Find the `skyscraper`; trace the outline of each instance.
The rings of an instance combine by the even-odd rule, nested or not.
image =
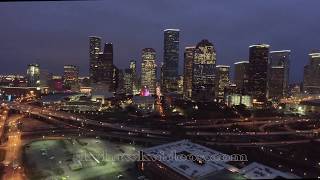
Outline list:
[[[129,67],[132,74],[131,75],[132,81],[131,79],[132,86],[131,84],[132,88],[132,94],[137,94],[139,93],[138,80],[137,70],[136,66],[136,62],[135,60],[131,60],[130,63]]]
[[[178,29],[167,29],[165,30],[164,31],[164,50],[163,71],[163,80],[162,91],[166,92],[170,92],[178,90],[177,89],[177,83],[176,83],[178,76],[179,52],[179,34],[180,30]]]
[[[288,95],[289,77],[289,67],[290,63],[289,58],[291,51],[289,50],[283,50],[281,51],[271,51],[270,54],[269,70],[268,75],[268,98],[277,99],[279,99]]]
[[[240,61],[235,63],[234,64],[234,80],[237,87],[237,90],[240,91],[241,94],[247,94],[248,92],[248,75],[249,61]]]
[[[156,63],[155,65],[156,57],[156,53],[154,49],[150,48],[146,48],[142,50],[142,58],[141,77],[141,88],[147,88],[151,94],[154,94],[156,89]]]
[[[320,53],[318,52],[313,52],[309,54],[309,64],[304,67],[304,75],[303,86],[303,90],[305,93],[314,94],[319,94],[320,92]]]
[[[112,85],[110,91],[115,92],[120,94],[125,93],[124,88],[124,72],[123,70],[118,68],[115,66],[113,66],[113,72],[112,81]]]
[[[91,80],[92,83],[94,84],[98,84],[106,86],[108,91],[115,91],[115,87],[114,80],[115,72],[113,62],[113,47],[112,43],[106,43],[104,46],[104,50],[103,52],[99,52],[98,57],[98,58],[95,64],[93,73],[94,75]]]
[[[65,64],[64,69],[63,81],[65,89],[75,91],[79,91],[80,86],[79,85],[79,70],[77,66],[73,65],[66,65]]]
[[[265,44],[260,44],[256,45],[253,45],[249,46],[249,82],[248,86],[250,92],[253,97],[255,103],[259,104],[263,104],[266,102],[267,82],[268,61],[269,51],[269,45]]]
[[[125,94],[130,95],[134,94],[133,93],[133,79],[132,74],[133,76],[132,69],[130,68],[126,68],[124,71],[123,82],[124,80],[124,90]]]
[[[215,75],[216,55],[216,51],[212,43],[207,40],[202,40],[202,41],[198,43],[195,49],[194,54],[193,70],[192,87],[192,99],[196,101],[210,101],[214,99],[214,83]]]
[[[215,75],[216,75],[215,80],[215,94],[216,98],[220,101],[225,99],[225,88],[229,87],[230,83],[230,66],[224,65],[218,65],[216,66]]]
[[[284,67],[280,66],[271,66],[269,67],[268,76],[268,92],[267,90],[268,97],[269,99],[278,100],[284,97],[284,88],[283,84],[285,77],[284,78],[285,71]]]
[[[50,73],[49,72],[47,69],[41,69],[40,76],[40,87],[48,87],[49,85],[49,83],[52,78],[52,74]]]
[[[192,73],[193,69],[194,53],[195,48],[194,46],[192,47],[186,47],[184,53],[184,69],[183,86],[183,92],[184,98],[189,99],[191,98],[192,92]]]
[[[90,66],[89,70],[90,78],[92,82],[97,82],[99,78],[99,71],[101,64],[101,60],[100,62],[99,58],[101,50],[101,38],[99,37],[94,36],[90,36],[89,39],[89,62]]]
[[[113,84],[114,73],[113,56],[113,47],[112,43],[106,43],[104,47],[104,51],[102,55],[102,60],[103,72],[101,72],[102,77],[102,81],[104,82],[111,87],[112,87],[114,83]]]
[[[38,64],[29,64],[27,70],[27,85],[30,87],[39,87],[40,85],[40,68]]]

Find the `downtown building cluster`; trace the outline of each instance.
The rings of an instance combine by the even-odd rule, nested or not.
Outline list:
[[[63,75],[54,75],[47,70],[41,69],[39,64],[29,64],[27,70],[26,76],[20,77],[16,76],[8,86],[33,87],[41,88],[43,92],[71,91],[74,92],[89,92],[94,95],[99,99],[117,94],[132,95],[144,95],[173,96],[197,102],[213,101],[224,102],[230,105],[244,104],[248,106],[265,106],[268,101],[272,101],[279,102],[280,99],[288,97],[292,95],[289,84],[290,58],[291,50],[283,50],[271,51],[270,45],[262,44],[250,45],[248,49],[248,59],[234,63],[233,67],[216,63],[223,61],[217,58],[217,52],[213,43],[205,39],[201,40],[192,46],[184,47],[183,60],[183,75],[179,74],[180,29],[167,29],[163,31],[163,59],[161,64],[157,66],[157,53],[155,49],[150,47],[142,48],[140,62],[132,59],[128,64],[127,68],[120,69],[115,66],[114,55],[114,47],[112,43],[104,43],[100,37],[94,36],[89,37],[89,77],[79,77],[79,68],[74,65],[65,65]],[[306,94],[320,94],[320,53],[315,51],[309,54],[309,62],[304,68],[304,77],[300,92]],[[233,81],[230,76],[232,67],[234,71]],[[5,83],[5,78],[1,83]],[[142,71],[138,72],[139,67]]]
[[[236,63],[236,84],[231,83],[230,76],[230,66],[224,65],[217,65],[216,50],[213,44],[208,40],[202,40],[194,46],[186,47],[184,54],[184,66],[183,75],[179,77],[179,39],[180,29],[166,29],[164,32],[164,48],[163,61],[159,69],[156,63],[157,54],[153,48],[144,48],[141,52],[141,73],[139,78],[137,71],[137,64],[135,60],[130,61],[129,68],[122,70],[117,69],[113,63],[113,58],[112,43],[105,44],[105,49],[103,53],[100,48],[101,44],[101,38],[97,37],[89,37],[90,41],[89,51],[90,57],[90,77],[93,88],[96,90],[95,84],[104,84],[107,89],[112,92],[117,92],[122,91],[122,93],[134,95],[147,90],[148,94],[156,94],[157,88],[161,89],[161,94],[168,95],[177,94],[186,99],[197,101],[225,101],[227,93],[239,93],[243,95],[250,95],[258,102],[266,102],[267,96],[268,72],[273,73],[289,73],[289,66],[283,66],[284,72],[273,71],[273,66],[269,66],[269,45],[260,45],[250,46],[250,61]],[[285,83],[283,88],[288,87],[288,75],[281,75],[282,79],[277,81],[279,83]],[[157,70],[160,69],[160,80],[157,80]],[[271,76],[270,81],[278,77]],[[276,51],[271,53],[277,55]],[[283,61],[289,61],[288,58]],[[277,67],[282,65],[278,63]],[[274,60],[277,58],[272,56]]]

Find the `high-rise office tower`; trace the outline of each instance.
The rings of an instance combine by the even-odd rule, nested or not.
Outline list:
[[[248,75],[249,61],[241,61],[234,63],[234,79],[238,92],[239,90],[241,94],[247,94],[248,92]]]
[[[192,99],[196,101],[212,101],[214,98],[214,83],[215,75],[216,55],[216,51],[212,43],[207,40],[202,40],[202,41],[198,43],[195,49],[194,54],[193,70],[192,87]]]
[[[167,29],[165,30],[164,31],[164,55],[162,71],[163,71],[162,90],[164,92],[170,92],[177,91],[177,82],[178,74],[179,54],[179,34],[180,30],[178,29]]]
[[[160,64],[159,70],[160,68],[160,90],[161,92],[162,88],[164,88],[164,64],[162,61]]]
[[[303,90],[304,92],[310,94],[320,94],[320,53],[318,52],[313,52],[309,54],[309,64],[304,67],[304,71]]]
[[[254,101],[254,103],[259,104],[265,104],[266,101],[267,83],[268,59],[269,55],[269,48],[270,46],[266,44],[259,44],[257,45],[253,45],[249,46],[249,70],[248,72],[249,76],[249,80],[248,87]]]
[[[215,97],[219,100],[217,101],[221,101],[225,99],[225,89],[229,87],[230,83],[230,66],[224,65],[218,65],[216,66],[215,75]]]
[[[96,82],[100,79],[98,78],[100,74],[99,74],[101,66],[101,61],[99,58],[101,50],[101,38],[99,37],[94,36],[90,36],[89,39],[89,62],[90,66],[89,70],[90,78],[92,82]]]
[[[192,47],[186,47],[184,53],[184,64],[183,87],[183,95],[185,99],[190,99],[192,94],[192,73],[193,69],[194,53],[195,48],[194,46]]]
[[[49,85],[49,83],[52,78],[52,74],[50,73],[49,72],[47,69],[41,69],[40,76],[40,87],[48,87]]]
[[[291,51],[289,50],[283,50],[279,51],[271,51],[269,56],[270,60],[269,62],[268,83],[268,98],[277,99],[279,99],[288,95],[289,78],[289,67],[290,63],[289,59]]]
[[[74,91],[78,91],[80,90],[79,81],[79,70],[77,66],[73,65],[65,65],[64,68],[63,81],[65,89]]]
[[[269,99],[278,100],[284,97],[284,93],[283,80],[285,79],[284,75],[285,70],[284,67],[280,66],[270,66],[268,72],[268,86],[267,95]]]
[[[183,88],[184,77],[181,75],[179,77],[178,75],[177,82],[177,93],[181,95],[183,95],[183,91],[184,93]]]
[[[94,79],[92,79],[92,83],[95,84],[102,84],[107,87],[107,90],[112,91],[114,92],[116,88],[115,89],[115,84],[114,80],[115,76],[115,68],[113,64],[113,47],[112,43],[106,43],[104,47],[104,51],[99,53],[99,57],[95,68],[94,75],[95,73]]]
[[[27,70],[27,85],[30,87],[39,87],[40,85],[40,68],[38,64],[29,64]]]
[[[124,90],[125,94],[130,95],[134,94],[133,93],[133,78],[132,74],[133,76],[132,69],[130,68],[126,68],[124,71],[123,79],[124,85]]]
[[[142,50],[142,58],[141,77],[141,88],[147,88],[151,94],[154,94],[156,89],[156,53],[154,49],[150,48],[146,48]]]
[[[102,72],[103,78],[102,82],[103,81],[109,85],[111,88],[114,83],[113,84],[114,73],[113,56],[113,47],[112,43],[106,43],[104,47],[104,51],[102,57],[103,69],[104,71]]]
[[[131,76],[132,80],[131,79],[132,86],[131,84],[132,88],[131,86],[132,92],[132,94],[139,94],[140,90],[139,92],[138,81],[137,68],[136,64],[137,64],[135,60],[131,60],[130,63],[129,68],[131,72]]]
[[[110,91],[112,91],[118,93],[125,93],[124,90],[124,72],[123,70],[118,68],[115,66],[113,66],[113,72],[112,81],[112,85]]]

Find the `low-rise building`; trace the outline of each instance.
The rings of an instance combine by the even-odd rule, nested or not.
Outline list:
[[[245,178],[250,179],[299,179],[301,178],[293,174],[289,173],[282,172],[273,168],[267,166],[256,162],[254,162],[241,169],[240,172]]]
[[[248,107],[252,107],[253,106],[252,103],[253,102],[252,97],[248,95],[236,94],[229,94],[231,95],[227,95],[225,101],[226,102],[228,106],[238,105],[243,104]]]
[[[235,161],[247,164],[248,160],[245,154],[237,154],[229,155],[206,147],[192,142],[188,140],[182,140],[180,141],[174,142],[153,147],[142,150],[140,161],[138,161],[138,167],[144,175],[151,179],[164,180],[209,180],[216,179],[220,180],[227,179],[279,179],[297,179],[299,177],[291,173],[282,172],[273,168],[254,162],[240,169],[230,163]]]
[[[193,180],[197,179],[206,180],[212,179],[216,177],[219,179],[231,179],[235,178],[240,179],[244,179],[240,174],[235,173],[238,169],[228,164],[227,165],[227,161],[217,161],[227,155],[209,148],[203,146],[198,144],[193,143],[187,140],[184,140],[176,142],[161,145],[142,150],[143,160],[138,162],[138,166],[141,171],[148,177],[152,179],[179,180]]]

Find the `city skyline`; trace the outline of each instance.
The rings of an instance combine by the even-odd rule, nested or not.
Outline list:
[[[262,179],[320,179],[320,37],[319,10],[320,0],[279,0],[258,1],[248,0],[174,0],[151,1],[147,0],[99,0],[58,0],[60,1],[0,2],[0,180],[70,179],[74,180],[103,179],[149,180]]]
[[[131,5],[136,8],[128,9],[128,12],[118,11],[125,4],[125,1],[110,4],[106,1],[86,2],[53,2],[44,4],[24,3],[4,3],[0,8],[0,22],[6,25],[0,36],[1,40],[0,48],[3,65],[0,70],[4,73],[9,74],[14,73],[25,74],[25,67],[31,63],[39,63],[43,69],[50,69],[54,73],[62,74],[64,64],[73,64],[79,66],[81,75],[88,75],[89,56],[87,51],[88,45],[87,37],[91,35],[101,36],[103,42],[112,42],[114,46],[114,62],[117,67],[123,69],[128,65],[130,60],[135,59],[140,65],[141,61],[140,53],[143,48],[152,47],[158,52],[157,65],[163,62],[163,29],[174,28],[180,29],[179,74],[183,73],[183,51],[186,46],[194,46],[202,39],[207,39],[214,44],[217,51],[217,65],[222,64],[231,65],[233,75],[232,63],[242,60],[248,60],[248,47],[252,44],[265,43],[271,46],[270,51],[288,49],[292,51],[291,60],[290,82],[302,81],[303,68],[308,62],[308,55],[313,49],[318,49],[316,32],[319,27],[315,22],[318,12],[313,10],[318,2],[314,1],[307,4],[297,0],[288,2],[288,1],[272,1],[255,3],[241,2],[233,2],[234,7],[229,7],[228,3],[203,1],[200,5],[193,7],[191,1],[175,2],[163,12],[155,10],[156,6],[168,6],[168,1],[151,3],[143,1]],[[236,8],[237,3],[243,7],[250,5],[256,7],[256,11],[250,12]],[[192,27],[188,19],[211,17],[201,21],[193,21]],[[301,11],[295,11],[303,4],[307,6]],[[197,8],[202,7],[203,11],[192,14]],[[4,67],[10,66],[13,62],[18,64],[10,69]],[[144,14],[152,12],[152,17],[145,17]],[[287,13],[283,12],[282,5],[286,5]],[[272,10],[268,18],[263,15]],[[139,13],[138,7],[146,13]],[[134,14],[132,18],[127,14]],[[178,7],[179,13],[175,14]],[[217,8],[217,12],[211,10]],[[220,22],[218,15],[222,18]],[[273,5],[277,2],[278,6]]]

